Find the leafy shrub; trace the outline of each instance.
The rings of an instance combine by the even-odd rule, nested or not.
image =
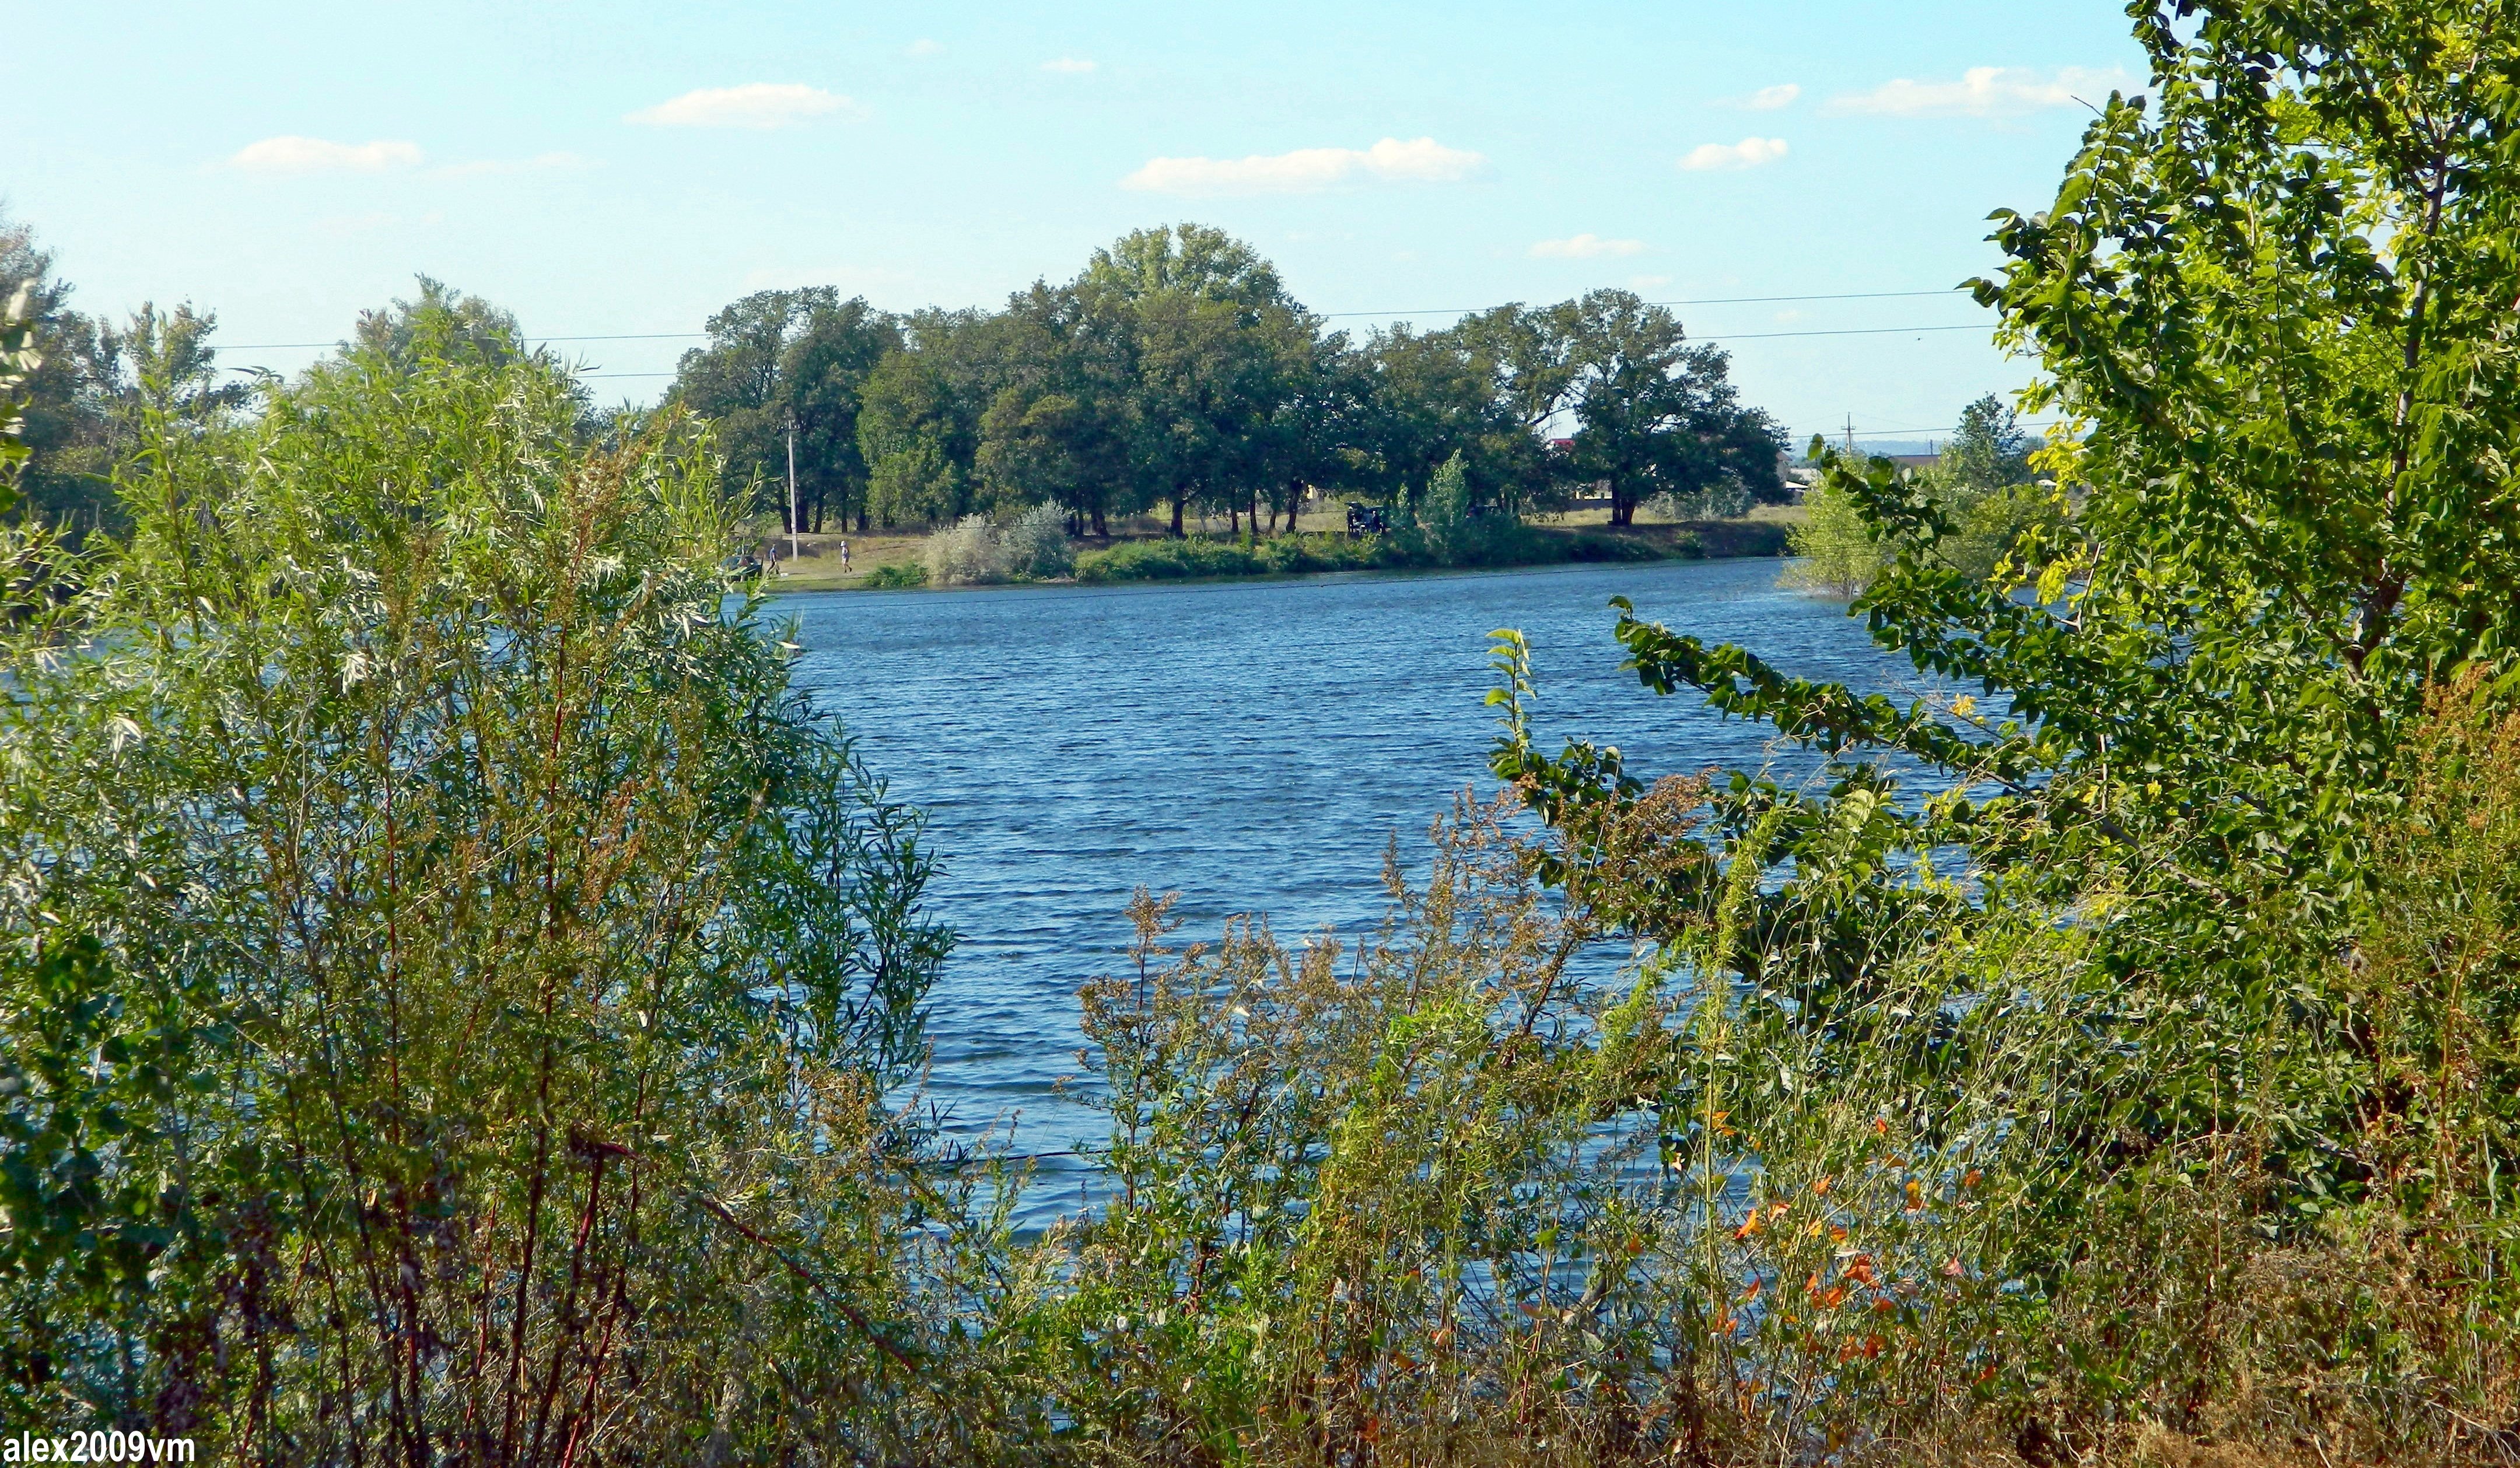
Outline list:
[[[1041,581],[1069,575],[1074,568],[1075,553],[1064,528],[1069,512],[1054,502],[1045,502],[1024,512],[1003,531],[1006,562],[1014,575]]]
[[[1863,593],[1893,559],[1882,547],[1870,522],[1863,516],[1849,494],[1831,482],[1811,489],[1803,498],[1804,518],[1787,529],[1789,549],[1798,559],[1781,573],[1782,584],[1848,600]]]
[[[895,590],[920,588],[927,585],[927,571],[923,564],[917,562],[890,562],[875,566],[860,582],[861,589],[878,590]]]
[[[1512,516],[1494,511],[1482,513],[1473,497],[1461,454],[1455,453],[1432,475],[1418,506],[1418,529],[1426,557],[1432,564],[1466,567],[1509,564],[1527,556],[1526,536]]]
[[[1130,541],[1078,556],[1075,567],[1077,580],[1089,583],[1133,580],[1175,579],[1192,577],[1253,575],[1267,568],[1253,549],[1235,542],[1192,537],[1184,539],[1158,539]]]
[[[923,547],[922,559],[926,586],[945,587],[990,584],[1009,579],[1009,556],[1007,544],[986,515],[968,514],[951,526],[930,534]]]
[[[266,397],[255,423],[207,430],[158,423],[124,485],[130,540],[99,549],[75,596],[54,600],[14,538],[0,627],[0,1400],[10,1420],[145,1423],[246,1462],[341,1461],[383,1444],[411,1460],[762,1457],[772,1443],[860,1441],[875,1457],[966,1458],[945,1434],[1006,1414],[951,1401],[952,1316],[971,1305],[966,1187],[883,1101],[922,1060],[921,1003],[951,940],[926,914],[921,826],[788,685],[786,659],[723,571],[737,524],[705,437],[661,424],[616,448],[584,448],[569,380],[540,364],[440,361],[423,343],[408,363],[363,348]]]

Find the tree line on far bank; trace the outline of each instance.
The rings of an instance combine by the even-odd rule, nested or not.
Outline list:
[[[1295,299],[1267,259],[1218,229],[1186,224],[1136,231],[1096,253],[1074,279],[1016,291],[1003,308],[887,313],[829,288],[755,292],[709,318],[709,344],[685,354],[669,400],[716,423],[730,489],[750,489],[786,522],[788,434],[793,423],[797,514],[801,530],[950,525],[972,513],[1013,513],[1048,501],[1070,508],[1078,530],[1106,535],[1111,518],[1156,512],[1181,535],[1188,515],[1218,512],[1257,530],[1292,527],[1308,489],[1387,503],[1413,503],[1456,455],[1473,505],[1511,516],[1607,490],[1613,524],[1629,524],[1642,502],[1665,494],[1698,513],[1724,513],[1787,497],[1778,463],[1783,432],[1764,411],[1741,404],[1722,349],[1690,341],[1674,314],[1623,290],[1599,290],[1552,306],[1500,305],[1431,333],[1399,324],[1353,339]]]

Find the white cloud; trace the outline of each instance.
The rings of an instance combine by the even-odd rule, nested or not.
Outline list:
[[[1666,275],[1648,274],[1631,277],[1628,283],[1630,289],[1641,291],[1657,289],[1672,283],[1672,278]]]
[[[588,167],[593,161],[569,152],[552,152],[521,159],[480,159],[442,165],[430,171],[441,177],[462,177],[511,174]]]
[[[942,54],[946,49],[941,43],[929,38],[922,38],[907,48],[907,55],[914,57],[930,57]]]
[[[1743,169],[1759,166],[1784,156],[1789,153],[1789,146],[1784,140],[1750,136],[1733,145],[1708,144],[1698,146],[1680,160],[1680,166],[1686,170]]]
[[[1564,240],[1547,240],[1533,244],[1528,252],[1532,257],[1589,259],[1607,255],[1626,256],[1640,253],[1646,247],[1643,242],[1631,239],[1604,239],[1590,233],[1583,233]]]
[[[1201,195],[1315,192],[1353,183],[1456,182],[1471,176],[1485,165],[1483,155],[1440,146],[1430,136],[1406,142],[1386,137],[1368,149],[1319,148],[1233,159],[1198,157],[1156,157],[1120,181],[1123,188],[1144,192]]]
[[[1738,106],[1753,111],[1774,111],[1789,106],[1799,98],[1802,90],[1798,84],[1786,83],[1763,88],[1739,101]]]
[[[329,171],[380,172],[394,168],[416,166],[424,159],[422,150],[412,142],[377,141],[353,145],[301,136],[283,135],[254,142],[231,156],[229,165],[248,171],[290,174]]]
[[[2026,68],[1971,67],[1958,80],[1924,81],[1897,78],[1865,93],[1842,95],[1829,102],[1829,111],[1910,116],[2008,116],[2085,102],[2095,106],[2113,90],[2132,90],[2135,80],[2121,68],[2065,67],[2048,74]]]
[[[848,98],[803,84],[755,82],[730,87],[698,89],[658,105],[627,115],[626,121],[657,126],[771,129],[849,109]]]
[[[1041,69],[1049,72],[1078,74],[1091,72],[1097,69],[1097,63],[1089,59],[1071,58],[1059,58],[1042,64]]]

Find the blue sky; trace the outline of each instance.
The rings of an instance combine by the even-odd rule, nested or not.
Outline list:
[[[1437,327],[1456,309],[1623,285],[1658,300],[1938,290],[1991,266],[1986,212],[2045,205],[2090,113],[2076,101],[2141,87],[2141,60],[2116,3],[1662,4],[6,4],[0,22],[17,57],[0,133],[0,199],[49,245],[89,312],[187,300],[218,312],[225,343],[325,342],[425,271],[511,307],[532,334],[696,333],[710,310],[754,289],[827,283],[889,308],[995,303],[1037,277],[1068,278],[1093,247],[1133,227],[1189,219],[1225,226],[1275,259],[1299,298],[1355,330],[1397,316]],[[1958,298],[1922,297],[1681,305],[1693,335],[1729,340],[1743,392],[1801,433],[1853,419],[1860,433],[1911,437],[1941,431],[1969,398],[2027,379],[1974,330],[1784,337],[1768,334],[1970,326],[1984,315]],[[654,395],[684,340],[570,342],[608,398]],[[290,370],[313,353],[273,347],[225,355]]]

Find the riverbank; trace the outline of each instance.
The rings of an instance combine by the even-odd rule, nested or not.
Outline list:
[[[1117,534],[1078,539],[1077,583],[1100,584],[1128,581],[1260,579],[1369,569],[1431,567],[1442,563],[1403,547],[1392,536],[1350,541],[1326,514],[1307,517],[1298,534],[1243,539],[1218,526],[1176,540],[1158,528],[1115,527]],[[1576,512],[1523,527],[1509,552],[1479,563],[1495,568],[1593,562],[1756,558],[1785,556],[1787,526],[1800,518],[1797,507],[1764,507],[1741,518],[1609,526],[1602,512]],[[788,559],[789,538],[782,535],[764,541],[780,556],[780,571],[773,583],[780,591],[898,590],[923,585],[923,534],[796,536],[794,559]]]

